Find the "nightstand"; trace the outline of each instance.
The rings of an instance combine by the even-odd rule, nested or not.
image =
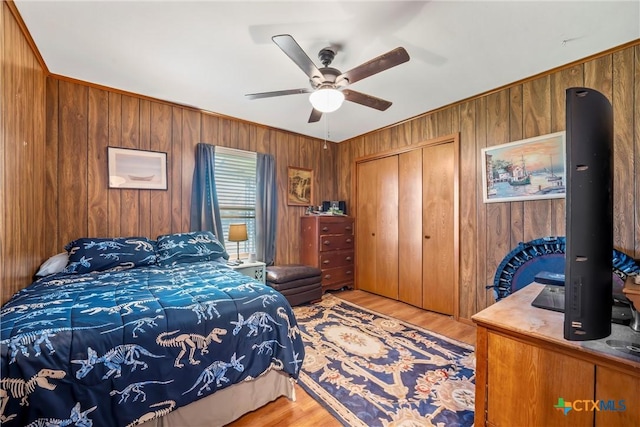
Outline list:
[[[258,261],[254,262],[249,262],[245,260],[242,264],[236,265],[229,265],[229,267],[237,271],[242,274],[250,277],[264,284],[266,275],[265,270],[266,263]]]

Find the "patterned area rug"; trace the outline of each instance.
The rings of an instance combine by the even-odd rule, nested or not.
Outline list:
[[[320,303],[294,308],[305,345],[306,355],[299,384],[346,426],[473,426],[475,385],[475,359],[473,347],[395,319],[367,310],[327,293]]]

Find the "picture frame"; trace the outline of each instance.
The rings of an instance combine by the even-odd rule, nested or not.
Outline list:
[[[161,152],[115,147],[107,146],[108,154],[108,166],[109,188],[120,189],[140,189],[167,190],[167,152]]]
[[[287,193],[287,205],[294,206],[309,206],[313,205],[314,195],[314,191],[313,170],[302,168],[288,166]]]
[[[566,154],[565,149],[566,139],[565,132],[562,131],[481,149],[483,199],[484,203],[520,201],[530,200],[562,198],[566,197]]]

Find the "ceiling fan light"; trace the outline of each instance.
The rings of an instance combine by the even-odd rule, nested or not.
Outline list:
[[[321,88],[310,94],[309,100],[313,107],[317,110],[324,113],[328,113],[336,111],[342,104],[345,98],[343,93],[337,89],[329,88]]]

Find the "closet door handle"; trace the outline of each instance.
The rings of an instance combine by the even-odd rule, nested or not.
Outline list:
[[[375,232],[372,232],[371,235],[374,236],[375,236]]]
[[[425,239],[429,239],[432,237],[429,235],[425,235],[425,237],[424,235]]]

